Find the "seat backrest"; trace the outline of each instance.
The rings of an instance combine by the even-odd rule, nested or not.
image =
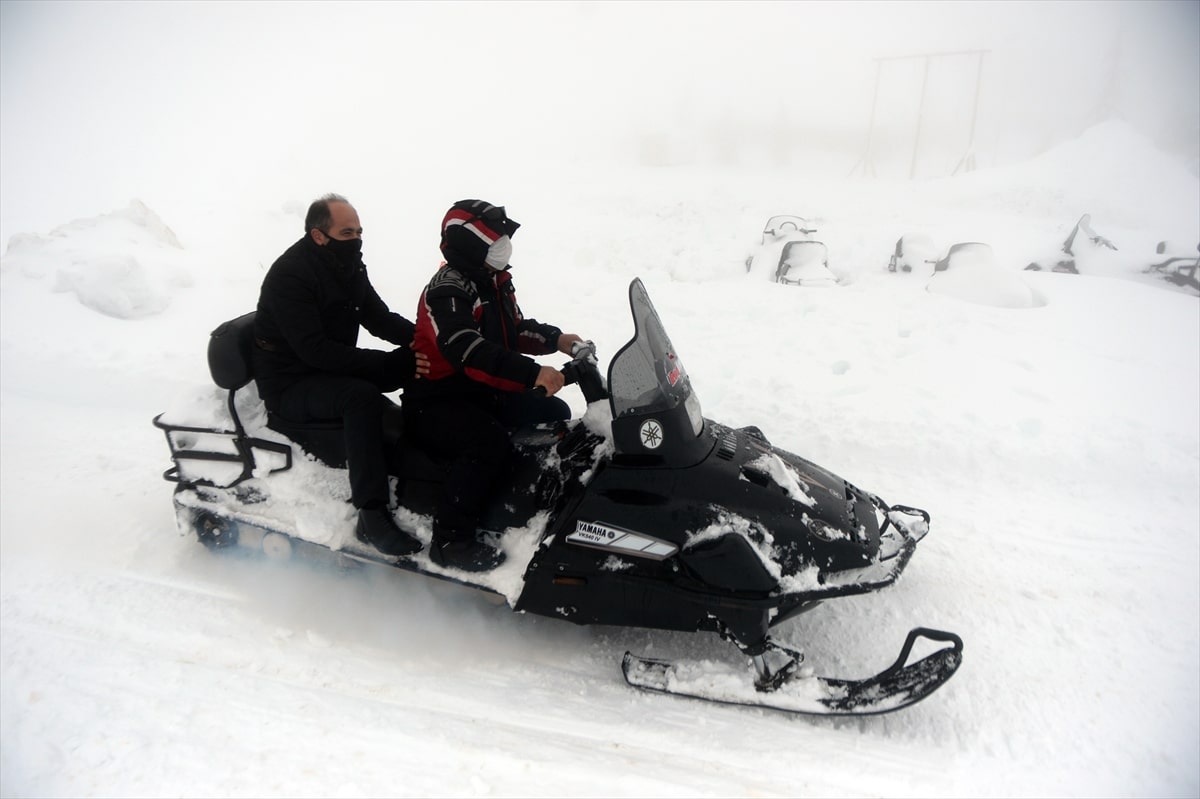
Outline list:
[[[209,368],[214,381],[219,387],[230,390],[235,390],[244,386],[253,378],[252,355],[251,349],[254,345],[254,324],[256,312],[252,311],[225,322],[212,331],[207,353]]]

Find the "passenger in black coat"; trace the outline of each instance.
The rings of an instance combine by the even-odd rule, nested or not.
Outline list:
[[[254,370],[258,390],[268,410],[292,422],[339,419],[343,422],[352,502],[359,510],[356,537],[391,556],[411,555],[421,549],[419,540],[398,528],[389,509],[388,473],[383,440],[383,416],[391,401],[382,395],[409,385],[428,370],[427,357],[412,350],[414,323],[391,311],[371,284],[361,255],[362,229],[355,208],[341,195],[329,194],[312,203],[305,219],[305,235],[277,259],[263,280],[255,322]],[[397,347],[391,351],[357,348],[360,327]]]

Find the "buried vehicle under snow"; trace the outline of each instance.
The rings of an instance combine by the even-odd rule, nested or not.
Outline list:
[[[1146,273],[1155,274],[1174,285],[1200,295],[1200,257],[1182,249],[1173,247],[1168,241],[1160,241],[1156,247],[1157,263],[1153,263],[1144,270]],[[1195,251],[1200,254],[1200,245],[1196,245]]]
[[[514,431],[515,460],[484,519],[486,529],[499,531],[508,560],[492,572],[470,574],[436,566],[424,551],[408,558],[390,559],[359,543],[351,533],[353,514],[344,499],[304,488],[304,499],[344,511],[327,515],[338,532],[302,530],[292,514],[301,494],[285,482],[294,471],[332,468],[309,458],[292,458],[292,444],[277,432],[287,424],[255,410],[262,424],[240,422],[234,393],[251,380],[244,358],[252,328],[244,316],[215,330],[209,355],[214,377],[227,395],[236,430],[176,424],[159,415],[154,423],[165,432],[175,465],[163,476],[177,484],[174,499],[180,526],[210,546],[261,549],[276,556],[311,549],[330,557],[378,562],[502,594],[513,609],[579,623],[714,632],[735,644],[750,660],[739,668],[715,663],[653,660],[626,653],[622,667],[628,683],[651,690],[811,714],[856,715],[889,712],[921,700],[947,681],[962,662],[962,641],[954,634],[919,627],[910,632],[894,665],[867,679],[847,680],[819,677],[799,668],[804,656],[772,639],[770,628],[831,598],[871,592],[895,582],[929,528],[929,515],[920,509],[890,504],[798,456],[776,449],[756,427],[729,428],[704,417],[685,371],[640,280],[633,280],[629,293],[636,334],[610,362],[607,387],[588,351],[563,367],[568,381],[578,383],[590,405],[584,418]],[[402,447],[398,521],[426,542],[442,469],[419,452]],[[919,660],[906,662],[920,637],[940,646]],[[231,469],[232,478],[218,481],[202,475],[212,465]]]
[[[760,243],[745,259],[746,273],[764,276],[780,284],[805,287],[830,287],[838,285],[838,279],[829,268],[828,249],[824,243],[812,237],[818,231],[808,219],[792,215],[776,215],[769,218],[764,227]]]

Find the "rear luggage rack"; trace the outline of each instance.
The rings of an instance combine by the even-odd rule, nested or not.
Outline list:
[[[153,425],[164,431],[175,465],[162,474],[165,480],[190,487],[199,486],[226,488],[236,486],[255,475],[258,465],[255,449],[283,456],[283,465],[268,470],[269,474],[285,471],[292,467],[292,450],[289,444],[248,436],[234,406],[235,389],[229,391],[230,413],[235,425],[235,430],[169,424],[162,420],[164,413],[153,418]],[[206,476],[189,476],[186,466],[192,462],[241,465],[241,471],[231,480],[221,480]]]

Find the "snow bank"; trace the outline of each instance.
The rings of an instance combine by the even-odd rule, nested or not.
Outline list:
[[[0,272],[5,278],[18,277],[48,285],[53,292],[73,294],[79,303],[96,312],[119,319],[137,319],[160,314],[168,307],[176,293],[193,285],[192,264],[173,231],[145,204],[135,199],[124,209],[70,222],[54,229],[46,236],[24,233],[13,236],[0,263]]]

